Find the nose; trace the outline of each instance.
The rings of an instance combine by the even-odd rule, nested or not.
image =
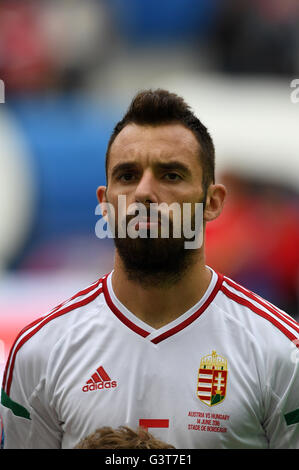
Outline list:
[[[156,185],[155,178],[151,170],[145,170],[135,190],[135,202],[139,202],[144,204],[149,202],[156,203],[158,202],[156,191]]]

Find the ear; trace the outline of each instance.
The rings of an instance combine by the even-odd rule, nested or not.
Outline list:
[[[211,221],[217,218],[221,214],[223,207],[227,191],[224,185],[220,184],[211,184],[208,189],[206,201],[206,205],[204,211],[204,221],[207,222]]]
[[[97,193],[97,198],[100,204],[104,203],[102,202],[107,202],[106,195],[106,186],[100,186],[97,188],[96,195]]]
[[[97,196],[103,217],[105,217],[107,214],[107,209],[106,207],[107,203],[106,190],[107,190],[106,186],[99,186],[96,192]]]

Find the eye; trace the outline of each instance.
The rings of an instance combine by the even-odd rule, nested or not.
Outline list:
[[[164,175],[164,178],[169,181],[173,181],[173,182],[182,180],[182,177],[178,174],[174,172],[169,172]]]
[[[122,182],[127,183],[133,181],[133,180],[135,177],[136,176],[132,173],[130,173],[126,172],[128,173],[124,173],[120,175],[119,174],[118,180]]]

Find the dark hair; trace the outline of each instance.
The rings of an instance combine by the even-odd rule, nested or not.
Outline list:
[[[208,185],[215,181],[215,151],[212,139],[207,129],[191,110],[182,97],[163,89],[158,89],[153,91],[149,90],[142,91],[137,94],[132,101],[124,117],[117,123],[109,140],[106,155],[106,179],[108,172],[108,160],[110,148],[116,137],[126,125],[133,123],[139,125],[150,125],[154,126],[158,125],[178,122],[191,130],[197,139],[200,145],[200,151],[199,155],[203,170],[203,183],[206,190]]]

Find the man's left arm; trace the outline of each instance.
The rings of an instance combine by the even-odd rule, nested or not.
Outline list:
[[[269,440],[269,448],[278,449],[299,449],[299,347],[299,340],[292,342],[288,341],[288,346],[273,354],[274,358],[268,371],[269,376],[268,385],[268,399],[266,404],[266,418],[264,423],[264,427]]]

